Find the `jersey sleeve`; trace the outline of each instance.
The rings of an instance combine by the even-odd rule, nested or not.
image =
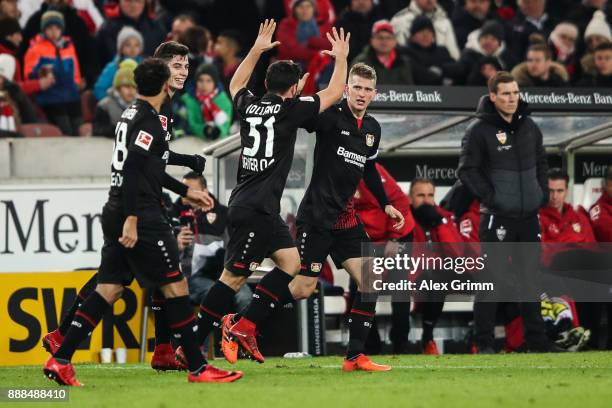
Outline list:
[[[367,160],[374,160],[377,158],[381,137],[381,129],[379,124],[377,122],[376,127],[373,134],[366,134],[366,144],[371,147],[368,155]]]
[[[303,128],[309,132],[325,132],[332,129],[336,121],[335,116],[336,118],[337,108],[336,106],[332,106],[323,112],[310,118],[310,120],[302,124]]]
[[[306,126],[312,126],[313,121],[316,121],[319,115],[320,103],[320,98],[317,94],[310,96],[303,96],[296,98],[295,103],[291,110],[291,120],[298,124],[298,127],[303,127],[307,129]]]
[[[245,111],[248,106],[258,98],[247,88],[241,88],[236,94],[233,101],[234,106],[236,111],[241,118],[245,118]]]
[[[154,144],[159,143],[159,139],[165,139],[165,132],[162,132],[161,124],[157,118],[154,120],[148,119],[144,119],[133,125],[129,138],[130,142],[128,148],[128,152],[136,151],[147,156],[149,155]]]

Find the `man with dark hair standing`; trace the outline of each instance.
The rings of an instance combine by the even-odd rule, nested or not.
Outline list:
[[[178,250],[175,238],[164,214],[161,203],[162,186],[167,188],[199,207],[210,208],[212,201],[207,193],[188,187],[165,173],[166,161],[169,155],[166,133],[159,120],[158,113],[167,95],[170,72],[165,62],[158,59],[148,59],[138,66],[134,73],[139,95],[138,100],[125,111],[116,127],[116,139],[111,168],[111,184],[109,198],[102,211],[102,226],[105,240],[96,288],[76,311],[74,319],[60,347],[44,366],[44,374],[61,385],[83,386],[76,378],[70,361],[77,347],[97,325],[102,317],[120,297],[124,287],[136,276],[141,286],[159,288],[166,300],[166,319],[185,350],[189,382],[230,382],[241,378],[242,373],[220,370],[209,365],[203,357],[197,343],[195,323],[188,297],[187,283],[179,267]]]
[[[176,91],[182,89],[188,74],[188,55],[189,51],[186,46],[173,41],[168,41],[159,45],[155,51],[155,58],[159,58],[167,64],[170,74],[167,93],[158,115],[162,127],[165,132],[165,142],[171,141],[173,119],[172,98]],[[172,370],[184,368],[176,362],[170,341],[171,331],[166,322],[164,309],[165,299],[159,290],[155,290],[152,295],[153,310],[155,315],[155,348],[151,363],[152,368],[159,370]],[[94,290],[97,283],[98,275],[96,274],[81,288],[74,302],[60,323],[58,328],[44,336],[42,342],[45,349],[52,354],[59,348],[74,317],[74,314],[81,304]],[[169,150],[168,152],[167,165],[185,166],[200,174],[204,171],[205,160],[202,156],[178,154]]]
[[[327,53],[336,59],[334,70],[328,87],[313,96],[298,97],[306,78],[300,79],[300,67],[291,61],[279,60],[268,67],[265,83],[268,92],[262,97],[255,96],[246,87],[261,55],[279,44],[272,40],[276,24],[273,20],[267,20],[260,25],[257,39],[231,80],[229,90],[239,117],[242,149],[239,162],[237,182],[229,201],[229,239],[222,276],[209,291],[200,308],[198,327],[199,338],[202,342],[213,328],[223,324],[223,338],[233,341],[222,343],[233,350],[224,350],[224,354],[233,356],[229,361],[236,362],[239,345],[249,355],[261,363],[265,360],[257,348],[256,327],[267,318],[278,305],[293,299],[287,285],[300,270],[300,258],[287,226],[280,216],[280,201],[292,162],[297,129],[316,119],[319,113],[333,105],[342,96],[346,77],[349,34],[345,38],[343,29],[327,35],[332,47]],[[248,307],[233,321],[229,316],[235,295],[268,254],[277,266],[262,278]],[[178,348],[177,359],[184,360],[183,350]]]
[[[519,99],[519,87],[512,74],[501,71],[488,81],[489,95],[482,97],[477,110],[477,119],[469,126],[463,139],[458,171],[459,179],[481,203],[480,240],[483,244],[483,253],[488,253],[487,263],[488,271],[506,280],[514,280],[518,285],[528,286],[537,271],[539,259],[540,228],[537,215],[539,210],[548,200],[547,162],[541,131],[529,116],[527,104]],[[530,351],[549,351],[550,347],[545,332],[545,327],[540,312],[539,295],[535,290],[521,295],[520,309],[524,322],[527,345]],[[492,299],[479,294],[474,305],[475,336],[476,350],[481,353],[493,353],[494,337],[493,333],[497,304],[494,297],[504,288],[496,285],[496,293],[491,294]],[[531,242],[535,244],[519,246],[524,252],[513,251],[512,242]],[[509,245],[499,245],[494,243],[509,243]]]

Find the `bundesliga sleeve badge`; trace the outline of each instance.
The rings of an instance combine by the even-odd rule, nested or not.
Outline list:
[[[375,139],[375,136],[372,134],[366,134],[366,145],[369,147],[373,147]]]
[[[497,132],[499,133],[496,133],[497,140],[502,144],[505,144],[507,140],[507,135],[505,132],[501,131]]]
[[[135,141],[135,145],[136,145],[142,148],[148,152],[150,148],[153,141],[153,136],[147,132],[140,130]]]

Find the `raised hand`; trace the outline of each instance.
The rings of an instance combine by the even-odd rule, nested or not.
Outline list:
[[[309,73],[305,73],[301,78],[298,83],[297,88],[297,94],[299,95],[302,91],[310,74]]]
[[[332,48],[331,50],[326,50],[322,51],[323,54],[331,56],[333,58],[347,58],[349,53],[349,48],[350,32],[345,35],[343,27],[342,29],[341,27],[339,32],[334,26],[331,33],[326,33],[327,38],[331,44]]]
[[[272,41],[272,40],[276,26],[276,22],[272,19],[267,19],[262,23],[260,25],[258,35],[252,48],[262,53],[271,49],[279,45],[281,43],[278,41]]]

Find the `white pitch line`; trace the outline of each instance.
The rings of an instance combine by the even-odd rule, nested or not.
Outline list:
[[[487,366],[471,365],[453,366],[431,365],[395,365],[391,364],[392,368],[403,370],[417,369],[436,370],[440,369],[459,370],[479,370],[484,369],[488,370],[503,369],[525,369],[538,370],[557,369],[561,370],[582,369],[603,369],[610,370],[612,367],[592,366],[511,366]],[[109,365],[91,365],[75,366],[78,368],[90,368],[108,370],[144,370],[155,371],[148,366],[131,366]],[[310,370],[318,368],[329,369],[341,369],[341,365],[318,365],[314,367],[304,366],[287,367],[285,368],[305,369]],[[277,368],[271,364],[270,370]]]

